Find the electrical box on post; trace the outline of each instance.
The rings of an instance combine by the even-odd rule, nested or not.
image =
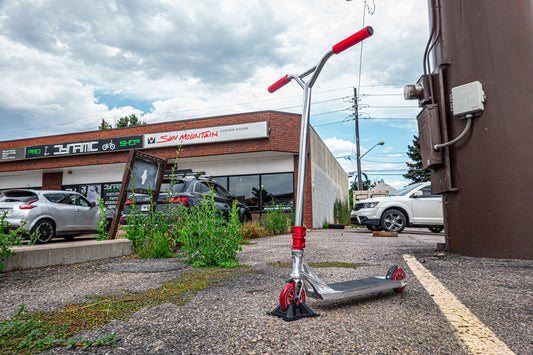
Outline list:
[[[452,88],[451,93],[451,101],[452,111],[454,116],[459,116],[459,118],[464,118],[468,115],[473,115],[475,116],[481,114],[484,110],[485,94],[483,90],[482,85],[478,80],[470,83]]]
[[[417,117],[419,133],[420,149],[422,161],[422,167],[425,169],[434,169],[443,164],[443,155],[442,150],[435,150],[434,146],[442,143],[439,116],[439,108],[437,104],[432,104],[430,105],[426,105],[422,111]]]

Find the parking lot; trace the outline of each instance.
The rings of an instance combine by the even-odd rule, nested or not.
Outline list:
[[[444,234],[435,234],[423,229],[407,229],[397,237],[374,237],[365,229],[348,228],[343,230],[308,230],[305,254],[309,262],[345,262],[362,264],[357,269],[322,267],[314,270],[327,283],[383,275],[391,265],[398,264],[406,271],[408,285],[402,293],[388,292],[339,301],[324,301],[308,298],[307,305],[321,316],[289,322],[266,314],[277,306],[280,292],[287,280],[290,269],[271,265],[290,262],[291,235],[285,235],[254,240],[252,244],[243,246],[239,261],[262,273],[244,274],[198,293],[185,305],[166,304],[140,310],[127,321],[114,321],[101,328],[85,332],[90,338],[116,331],[120,336],[117,346],[91,349],[90,353],[122,354],[127,353],[218,353],[222,354],[251,353],[345,353],[382,354],[407,353],[430,354],[506,353],[531,354],[533,347],[533,317],[531,303],[533,296],[533,262],[524,260],[507,260],[465,257],[436,251],[437,243],[444,242]],[[4,302],[0,306],[0,319],[4,319],[20,304],[26,304],[31,311],[59,309],[68,302],[83,302],[86,296],[114,294],[158,287],[164,281],[175,277],[186,268],[175,260],[110,259],[103,261],[6,273],[0,279]],[[51,349],[47,353],[66,353],[65,349]],[[446,318],[451,309],[457,319]],[[468,312],[480,323],[471,322]],[[422,270],[430,273],[435,279],[429,278]],[[443,288],[433,288],[438,282]]]

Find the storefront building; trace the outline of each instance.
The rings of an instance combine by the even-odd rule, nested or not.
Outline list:
[[[177,160],[178,169],[190,169],[203,172],[219,182],[241,201],[248,205],[256,218],[274,203],[288,208],[294,204],[299,153],[300,115],[273,111],[263,111],[250,113],[177,121],[139,126],[0,142],[0,190],[19,188],[76,190],[94,201],[102,197],[107,206],[113,207],[116,203],[130,148],[167,160],[169,170]],[[307,227],[320,228],[324,222],[333,223],[333,206],[336,199],[348,200],[348,177],[315,131],[310,129],[304,222]]]

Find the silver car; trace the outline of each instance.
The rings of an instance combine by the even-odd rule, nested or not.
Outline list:
[[[35,235],[37,243],[46,243],[56,236],[62,236],[68,240],[73,239],[76,234],[95,233],[97,226],[97,220],[99,220],[99,207],[93,202],[88,201],[85,197],[76,192],[45,190],[24,190],[18,189],[4,191],[0,199],[0,215],[5,214],[5,220],[9,229],[16,229],[21,226],[26,231]]]

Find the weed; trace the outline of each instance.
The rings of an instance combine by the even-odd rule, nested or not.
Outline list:
[[[98,198],[99,209],[99,213],[98,211],[99,218],[97,221],[97,233],[96,238],[98,241],[107,240],[109,239],[109,235],[110,221],[106,218],[107,216],[108,208],[105,206],[104,201],[101,197],[99,200]]]
[[[335,199],[337,200],[334,203],[334,218],[337,224],[338,223],[348,225],[350,222],[350,214],[351,210],[348,201],[343,202],[339,199]]]
[[[112,320],[128,320],[131,315],[143,307],[150,307],[167,303],[182,305],[187,303],[191,297],[200,291],[241,274],[259,272],[245,267],[239,267],[231,269],[211,268],[182,272],[179,277],[164,283],[159,288],[140,292],[129,292],[123,295],[111,296],[99,296],[91,297],[89,302],[78,304],[67,304],[62,310],[53,312],[41,312],[28,315],[23,304],[9,320],[0,322],[0,354],[28,354],[37,353],[51,347],[62,346],[67,348],[78,347],[84,348],[98,346],[109,345],[113,346],[119,337],[114,333],[100,337],[96,340],[91,340],[84,337],[76,340],[75,335],[81,331],[103,326]]]
[[[22,227],[26,224],[26,220],[15,230],[8,229],[8,223],[6,219],[7,212],[5,212],[0,215],[0,273],[4,267],[4,262],[8,257],[16,255],[12,248],[15,246],[21,246],[24,239],[23,234],[25,233]],[[35,235],[31,237],[29,244],[33,244],[37,238]]]
[[[235,201],[230,212],[228,220],[224,221],[220,211],[215,203],[213,191],[205,199],[200,206],[194,206],[188,209],[183,209],[181,216],[181,225],[175,230],[178,234],[178,240],[182,245],[181,249],[187,259],[187,263],[191,264],[196,267],[208,267],[217,266],[232,267],[238,265],[238,259],[237,252],[241,250],[238,244],[242,238],[240,231],[240,224],[238,216],[237,201]]]
[[[284,212],[282,205],[276,205],[272,203],[269,209],[263,222],[263,225],[270,235],[282,234],[290,232],[291,223],[290,219]]]

